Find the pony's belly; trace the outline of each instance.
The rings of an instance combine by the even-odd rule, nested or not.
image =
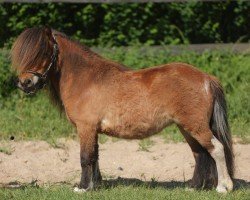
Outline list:
[[[150,136],[159,132],[164,128],[169,125],[172,124],[172,120],[168,119],[164,119],[160,120],[147,122],[138,120],[131,122],[116,123],[110,120],[106,119],[104,119],[101,123],[101,132],[107,135],[126,139],[142,139]]]

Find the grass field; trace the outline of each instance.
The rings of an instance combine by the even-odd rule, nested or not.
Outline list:
[[[250,90],[250,54],[235,54],[228,52],[205,52],[201,54],[197,54],[193,52],[184,52],[180,55],[172,55],[166,50],[153,51],[149,50],[142,52],[136,47],[125,50],[118,48],[111,51],[101,51],[102,56],[118,61],[134,69],[139,69],[147,67],[175,61],[187,62],[196,66],[202,70],[219,78],[224,86],[229,108],[229,119],[231,126],[233,135],[242,139],[242,141],[248,143],[250,134],[250,106],[249,102]],[[35,96],[27,96],[19,91],[15,90],[5,98],[0,98],[0,139],[8,139],[12,134],[17,140],[28,139],[40,139],[52,142],[59,137],[69,137],[74,138],[76,135],[75,130],[69,125],[64,116],[60,116],[55,107],[51,105],[47,97],[44,92],[40,92]],[[183,141],[182,136],[175,127],[171,127],[162,131],[162,135],[166,140],[179,141]],[[3,66],[0,67],[9,67],[9,62],[0,60]],[[0,56],[0,59],[4,60],[6,56]],[[102,136],[102,141],[107,140]]]
[[[20,200],[38,199],[40,200],[44,199],[49,200],[51,199],[56,200],[85,199],[99,199],[116,200],[120,199],[125,200],[134,200],[138,199],[155,200],[163,199],[180,200],[182,199],[189,200],[197,199],[208,200],[229,199],[234,200],[239,199],[244,200],[248,200],[250,195],[250,190],[243,188],[235,191],[228,194],[218,194],[215,190],[211,191],[189,191],[182,187],[170,188],[166,188],[159,186],[150,187],[147,185],[132,185],[128,186],[120,185],[108,187],[103,187],[95,191],[85,193],[81,194],[74,193],[72,187],[61,185],[62,186],[41,187],[43,188],[31,187],[29,186],[22,189],[0,189],[0,200],[7,200],[11,199]]]

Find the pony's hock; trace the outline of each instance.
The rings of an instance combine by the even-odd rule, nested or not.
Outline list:
[[[176,123],[192,150],[196,163],[192,180],[190,186],[196,188],[208,188],[217,187],[217,192],[224,192],[231,191],[233,187],[232,179],[234,172],[234,158],[232,148],[232,142],[227,119],[226,103],[222,87],[216,78],[198,70],[192,66],[184,63],[172,63],[141,70],[132,70],[121,64],[108,60],[93,52],[89,49],[70,39],[66,35],[46,27],[44,28],[31,28],[26,30],[18,37],[13,46],[11,54],[12,58],[12,65],[19,73],[19,87],[26,92],[33,93],[42,88],[47,82],[47,88],[50,92],[51,99],[56,102],[65,113],[69,121],[76,127],[80,141],[80,157],[82,169],[81,182],[77,191],[87,191],[93,188],[101,179],[98,161],[98,134],[102,133],[116,137],[131,139],[140,139],[148,137],[159,132],[168,125]]]

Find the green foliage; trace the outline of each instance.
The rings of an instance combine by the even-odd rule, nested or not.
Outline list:
[[[12,150],[10,146],[9,146],[3,145],[5,146],[0,146],[0,153],[3,153],[7,155],[11,155],[12,154]]]
[[[249,27],[250,15],[250,2],[239,1],[207,2],[202,2],[190,1],[183,3],[153,3],[107,4],[67,4],[59,3],[37,4],[20,3],[12,4],[0,4],[0,47],[7,43],[6,45],[10,44],[16,36],[20,34],[25,28],[36,26],[49,25],[54,28],[67,34],[89,46],[97,45],[108,46],[117,46],[141,44],[141,43],[149,45],[191,43],[203,43],[249,41],[250,37]]]
[[[74,130],[72,126],[68,123],[64,116],[60,116],[60,114],[54,106],[50,104],[49,99],[42,92],[37,95],[32,97],[28,97],[21,93],[13,95],[3,100],[4,102],[0,112],[0,139],[7,139],[14,135],[17,140],[30,138],[46,140],[53,144],[54,139],[60,137],[68,137],[69,135],[74,138]]]
[[[139,47],[132,47],[130,48],[114,48],[110,50],[101,49],[100,53],[104,56],[122,63],[134,69],[138,69],[170,62],[186,62],[196,66],[207,73],[217,76],[221,81],[225,91],[228,102],[229,112],[229,118],[233,135],[242,138],[245,142],[249,142],[250,131],[250,106],[249,102],[250,90],[250,54],[234,54],[229,52],[219,52],[215,51],[211,52],[208,51],[201,54],[197,54],[193,52],[184,52],[180,55],[172,55],[169,50],[164,48],[156,50],[149,47],[143,50]],[[0,94],[5,94],[0,96],[0,139],[7,138],[13,135],[18,139],[24,139],[31,138],[48,140],[52,138],[74,136],[76,135],[74,130],[64,117],[60,117],[60,115],[54,106],[50,104],[48,99],[44,92],[40,92],[34,96],[28,96],[16,90],[10,81],[8,82],[6,77],[12,77],[9,68],[9,62],[7,58],[7,50],[0,53],[0,86]],[[166,139],[176,141],[183,141],[181,134],[173,127],[164,130],[162,134]],[[102,137],[104,143],[108,138]]]
[[[139,149],[140,151],[144,151],[149,152],[149,148],[154,145],[154,141],[150,140],[150,138],[145,138],[147,139],[140,140],[139,145]]]
[[[0,51],[0,99],[6,97],[10,95],[10,94],[14,89],[14,76],[11,72],[10,66],[8,58],[9,56],[8,51],[4,49]],[[0,109],[1,107],[1,101],[0,103]]]

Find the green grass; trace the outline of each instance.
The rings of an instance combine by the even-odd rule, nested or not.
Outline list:
[[[148,138],[142,140],[140,140],[139,145],[139,150],[142,151],[147,151],[148,152],[150,147],[154,145],[154,141],[153,141]]]
[[[228,194],[218,194],[215,190],[211,191],[186,191],[184,187],[170,188],[166,188],[159,186],[153,187],[149,187],[146,185],[138,185],[140,186],[132,185],[126,186],[120,185],[113,187],[105,187],[96,191],[89,192],[81,194],[74,193],[71,187],[62,185],[61,186],[41,187],[42,188],[30,187],[26,187],[22,189],[0,189],[0,200],[7,200],[11,199],[20,200],[39,199],[54,200],[87,199],[116,200],[120,199],[125,200],[133,200],[140,199],[153,200],[164,199],[179,200],[183,199],[188,200],[188,199],[193,200],[195,199],[204,200],[232,199],[233,200],[238,199],[245,200],[249,199],[250,194],[250,190],[242,188],[242,189],[232,192]]]
[[[105,57],[115,60],[129,66],[134,69],[139,69],[147,67],[175,61],[187,62],[196,66],[202,70],[219,78],[224,86],[229,109],[229,120],[231,127],[233,136],[241,138],[243,142],[250,143],[250,105],[249,101],[250,93],[250,54],[235,54],[228,52],[205,52],[201,54],[197,54],[193,52],[185,52],[180,55],[171,55],[168,50],[160,50],[156,52],[149,49],[147,51],[141,52],[140,48],[134,47],[128,50],[120,48],[109,51],[102,50],[101,54]],[[11,92],[8,96],[0,97],[0,139],[8,139],[11,135],[15,136],[16,140],[31,139],[39,139],[46,140],[53,144],[56,138],[61,137],[67,137],[76,138],[76,133],[74,129],[67,121],[64,116],[60,115],[54,106],[50,104],[49,100],[44,92],[40,92],[36,95],[32,97],[27,96],[16,90]],[[184,141],[182,136],[174,126],[163,130],[161,135],[164,137],[165,141],[173,141],[175,142]],[[107,137],[101,135],[101,143],[107,142]],[[0,60],[6,57],[0,55]],[[6,62],[1,61],[6,68]]]
[[[0,146],[0,152],[5,154],[10,155],[12,154],[12,149],[10,147],[6,146]]]
[[[22,95],[20,98],[12,99],[8,99],[9,102],[5,102],[5,104],[0,113],[0,132],[2,139],[7,139],[13,135],[17,140],[30,139],[39,139],[46,140],[52,143],[55,138],[62,137],[75,137],[74,129],[66,120],[64,115],[59,116],[61,115],[54,106],[50,104],[49,100],[46,95],[39,94],[35,97],[26,97]]]

